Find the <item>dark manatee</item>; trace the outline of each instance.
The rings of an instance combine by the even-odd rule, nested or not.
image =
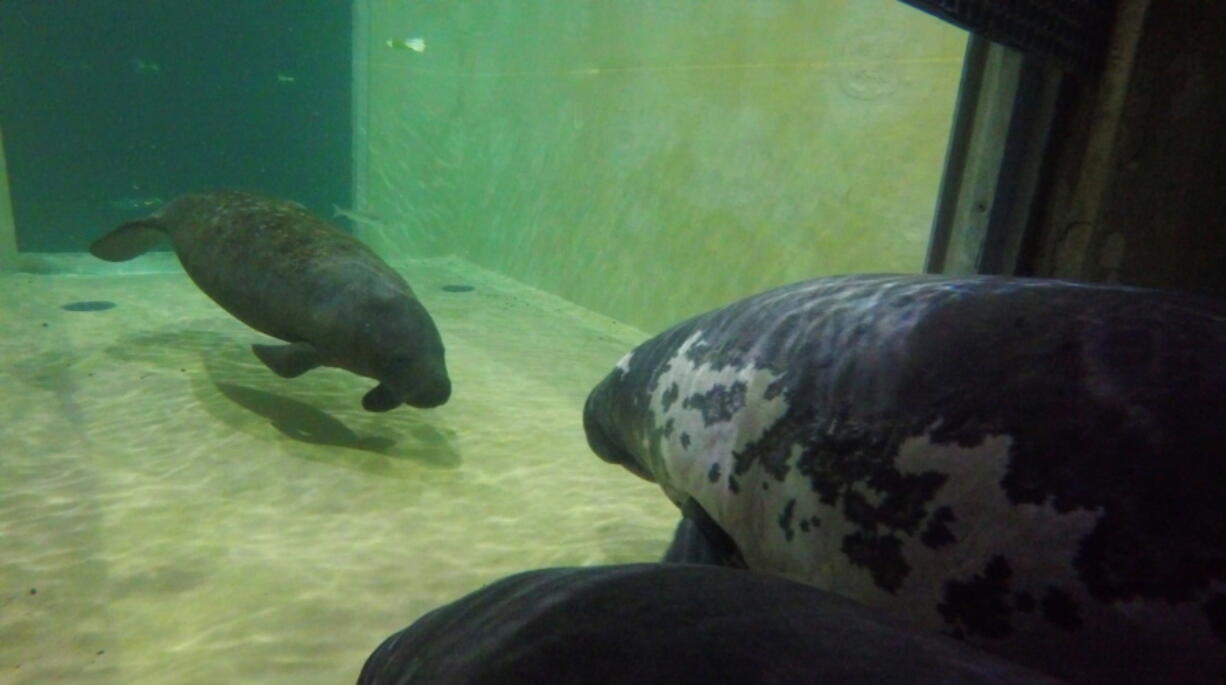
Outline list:
[[[358,679],[359,685],[601,683],[864,684],[984,684],[1051,683],[1055,681],[994,658],[942,635],[916,631],[884,614],[811,587],[775,577],[711,566],[639,564],[619,566],[543,569],[510,576],[431,612],[386,640],[369,657]]]
[[[1226,662],[1226,302],[1142,289],[996,277],[848,276],[788,285],[691,319],[651,339],[623,358],[587,399],[584,422],[590,446],[600,456],[660,485],[685,515],[668,558],[736,565],[787,576],[878,607],[1070,681],[1088,683],[1222,682]]]
[[[451,388],[445,365],[443,345],[437,327],[406,281],[362,243],[295,203],[239,191],[213,191],[179,197],[148,218],[124,224],[89,247],[92,254],[108,261],[124,261],[143,253],[168,236],[186,272],[203,291],[229,313],[258,331],[286,341],[287,345],[252,345],[256,355],[276,373],[289,379],[321,365],[336,367],[380,381],[363,399],[364,409],[384,412],[405,403],[417,407],[435,407],[448,401]]]

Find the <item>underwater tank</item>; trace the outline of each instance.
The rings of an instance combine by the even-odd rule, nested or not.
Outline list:
[[[585,435],[584,400],[630,350],[687,319],[785,284],[844,273],[923,273],[937,244],[978,255],[975,235],[939,233],[951,162],[966,131],[968,30],[1001,30],[896,1],[542,2],[449,3],[370,0],[304,5],[267,0],[167,3],[108,0],[74,3],[0,2],[0,637],[0,683],[352,682],[379,641],[429,612],[512,574],[553,567],[601,567],[659,561],[669,548],[680,513],[661,489],[597,458]],[[221,218],[250,230],[214,250],[187,254],[190,231],[209,236]],[[174,208],[223,188],[252,194],[203,208],[183,220]],[[430,398],[411,402],[424,363],[437,375]],[[387,336],[407,341],[413,353],[385,350]]]

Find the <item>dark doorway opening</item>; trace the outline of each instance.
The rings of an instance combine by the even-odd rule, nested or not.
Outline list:
[[[351,192],[351,64],[352,18],[349,3],[288,0],[77,0],[73,2],[6,0],[0,3],[0,125],[3,129],[19,250],[46,252],[81,251],[96,237],[123,222],[150,213],[158,203],[187,192],[218,187],[246,188],[292,199],[328,216],[333,205],[348,206]]]

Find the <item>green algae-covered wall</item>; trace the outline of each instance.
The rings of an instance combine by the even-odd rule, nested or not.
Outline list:
[[[649,331],[774,285],[820,275],[856,271],[918,271],[922,265],[960,72],[965,33],[894,0],[740,0],[661,2],[630,0],[444,2],[367,1],[366,110],[358,124],[358,139],[366,141],[356,213],[363,217],[359,232],[385,254],[399,256],[456,255]],[[404,40],[420,37],[426,50],[407,49]]]

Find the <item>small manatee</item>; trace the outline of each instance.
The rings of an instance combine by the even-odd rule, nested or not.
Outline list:
[[[169,238],[186,272],[202,291],[229,313],[260,332],[285,341],[288,345],[254,345],[256,356],[277,374],[290,379],[318,366],[338,367],[380,382],[362,401],[368,411],[387,411],[403,404],[426,408],[446,403],[452,390],[445,364],[443,343],[434,322],[405,280],[364,244],[295,203],[236,190],[221,190],[181,196],[149,217],[124,224],[91,244],[90,252],[103,260],[120,261],[131,259]]]

